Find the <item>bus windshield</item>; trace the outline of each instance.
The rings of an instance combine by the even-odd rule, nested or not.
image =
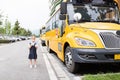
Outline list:
[[[74,18],[73,17],[75,13],[81,13],[82,17],[83,18],[79,21],[82,22],[115,22],[115,23],[119,22],[119,10],[117,6],[116,7],[114,6],[115,7],[109,6],[104,6],[106,7],[101,6],[97,6],[89,5],[88,4],[83,6],[75,6],[71,4],[69,4],[67,8],[68,8],[67,11],[68,9],[69,22],[70,24],[75,22]]]
[[[42,29],[41,32],[41,34],[44,34],[45,33],[45,29]]]

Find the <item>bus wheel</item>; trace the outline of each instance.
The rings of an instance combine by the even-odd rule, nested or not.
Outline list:
[[[47,50],[49,53],[53,53],[53,51],[48,47],[50,46],[47,46]]]
[[[41,40],[41,45],[44,46],[46,46],[44,42],[42,41]]]
[[[72,58],[72,52],[70,47],[68,46],[65,51],[65,64],[68,70],[73,73],[76,73],[78,69],[78,63],[74,62]]]

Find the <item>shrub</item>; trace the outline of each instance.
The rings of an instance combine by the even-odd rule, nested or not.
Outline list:
[[[12,41],[8,40],[0,40],[0,43],[10,43]]]

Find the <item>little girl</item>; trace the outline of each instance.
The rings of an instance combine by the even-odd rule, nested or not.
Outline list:
[[[29,44],[29,51],[30,49],[29,57],[28,57],[30,61],[30,68],[34,67],[33,66],[33,64],[32,60],[34,60],[34,65],[35,69],[37,66],[36,65],[37,53],[37,48],[38,46],[35,40],[36,39],[35,36],[32,36],[31,40],[32,39],[30,43]]]

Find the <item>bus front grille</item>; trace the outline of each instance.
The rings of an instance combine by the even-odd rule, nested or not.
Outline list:
[[[106,48],[110,48],[117,49],[115,48],[119,49],[120,47],[120,36],[117,35],[111,32],[101,32],[100,35]]]

